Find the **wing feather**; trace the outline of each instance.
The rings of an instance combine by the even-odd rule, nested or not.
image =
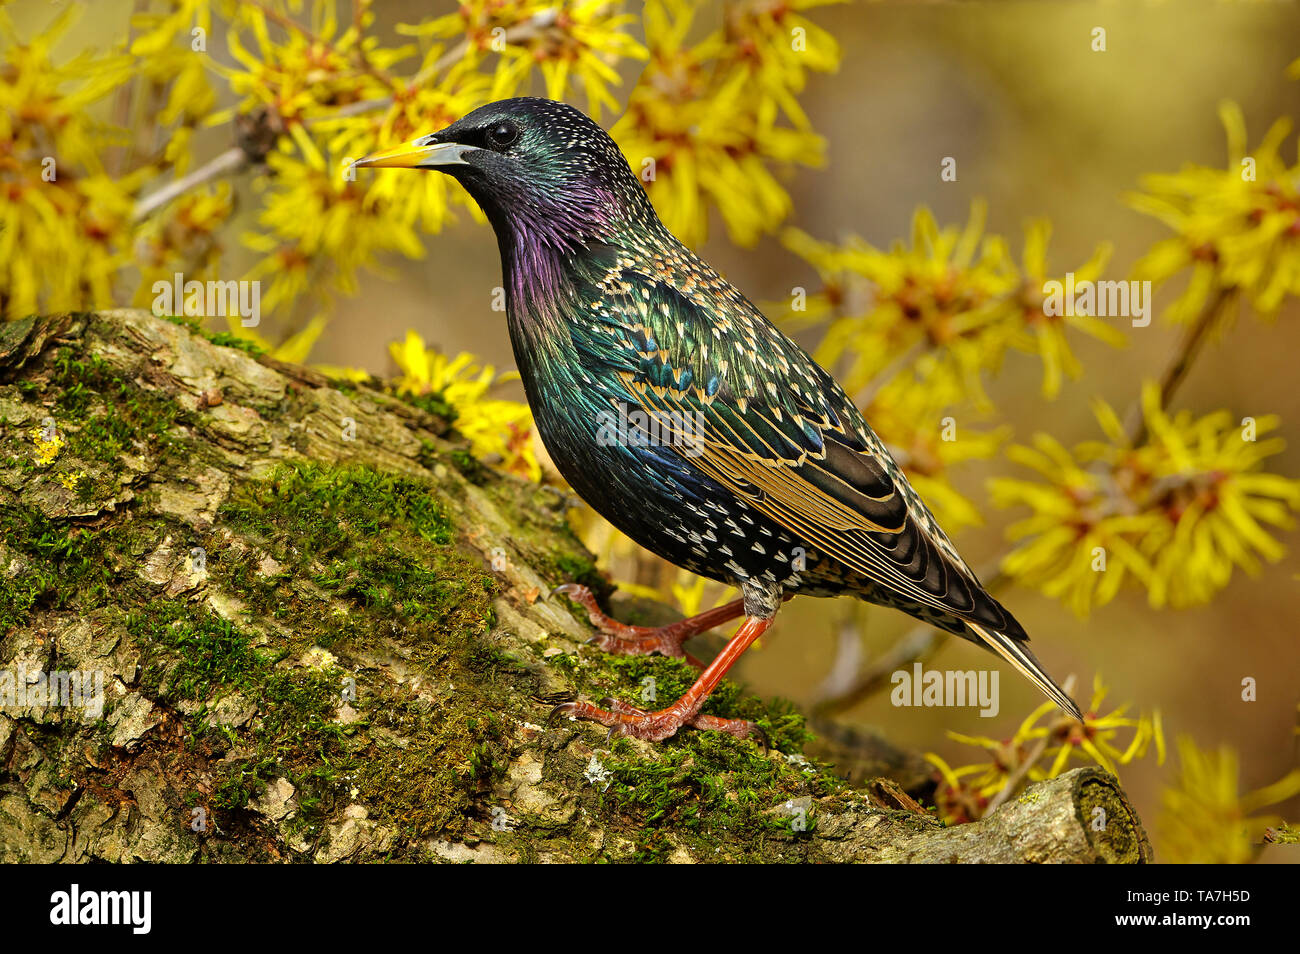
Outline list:
[[[596,339],[577,341],[580,356],[616,372],[627,387],[627,399],[658,419],[661,431],[677,422],[682,433],[674,446],[700,471],[765,515],[884,591],[1023,640],[1023,631],[1010,615],[983,590],[971,569],[962,561],[884,447],[837,383],[792,341],[769,323],[738,293],[703,307],[660,279],[622,268],[588,288],[587,295],[600,298],[602,319],[591,326]],[[610,313],[631,315],[621,327],[608,321]]]

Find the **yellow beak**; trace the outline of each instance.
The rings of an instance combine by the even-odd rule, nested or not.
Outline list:
[[[425,139],[419,139],[390,150],[374,153],[356,161],[354,165],[358,166],[382,168],[434,168],[443,166],[467,164],[463,156],[477,148],[458,143],[433,143],[425,144]]]

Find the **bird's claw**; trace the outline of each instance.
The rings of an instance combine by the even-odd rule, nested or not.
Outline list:
[[[573,583],[565,583],[556,586],[549,591],[548,599],[552,599],[559,595],[563,595],[570,596],[575,595],[575,591],[582,588]]]
[[[685,635],[678,632],[679,624],[662,627],[644,627],[621,623],[603,612],[589,587],[570,582],[557,586],[551,590],[551,597],[559,595],[565,596],[584,609],[589,621],[595,628],[596,632],[582,641],[587,644],[595,644],[604,651],[622,655],[648,655],[657,652],[665,656],[678,657],[687,656],[681,648]]]
[[[571,701],[559,704],[552,708],[546,717],[545,724],[549,726],[555,722],[557,718],[566,715],[570,718],[576,718],[572,711],[577,704]]]
[[[690,715],[673,707],[653,712],[644,710],[618,699],[606,696],[598,705],[581,701],[568,702],[556,706],[547,717],[548,724],[560,713],[572,718],[593,721],[610,728],[605,740],[610,743],[617,735],[657,742],[670,737],[685,725],[708,731],[722,731],[738,739],[755,738],[766,753],[769,749],[769,741],[763,729],[751,721],[700,714]]]

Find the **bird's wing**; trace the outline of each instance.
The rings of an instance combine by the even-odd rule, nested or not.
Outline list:
[[[678,429],[675,446],[694,467],[779,524],[889,593],[1022,639],[1024,630],[985,590],[958,555],[880,441],[833,378],[726,283],[710,274],[690,297],[678,289],[680,278],[650,275],[615,257],[578,287],[580,324],[572,333],[581,359],[622,381],[628,401],[656,417],[661,431]]]

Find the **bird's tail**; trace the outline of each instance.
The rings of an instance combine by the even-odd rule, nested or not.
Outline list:
[[[1083,716],[1077,704],[1048,674],[1027,646],[1024,640],[1018,640],[966,620],[967,624],[980,638],[985,645],[1004,658],[1068,714],[1081,721]]]

